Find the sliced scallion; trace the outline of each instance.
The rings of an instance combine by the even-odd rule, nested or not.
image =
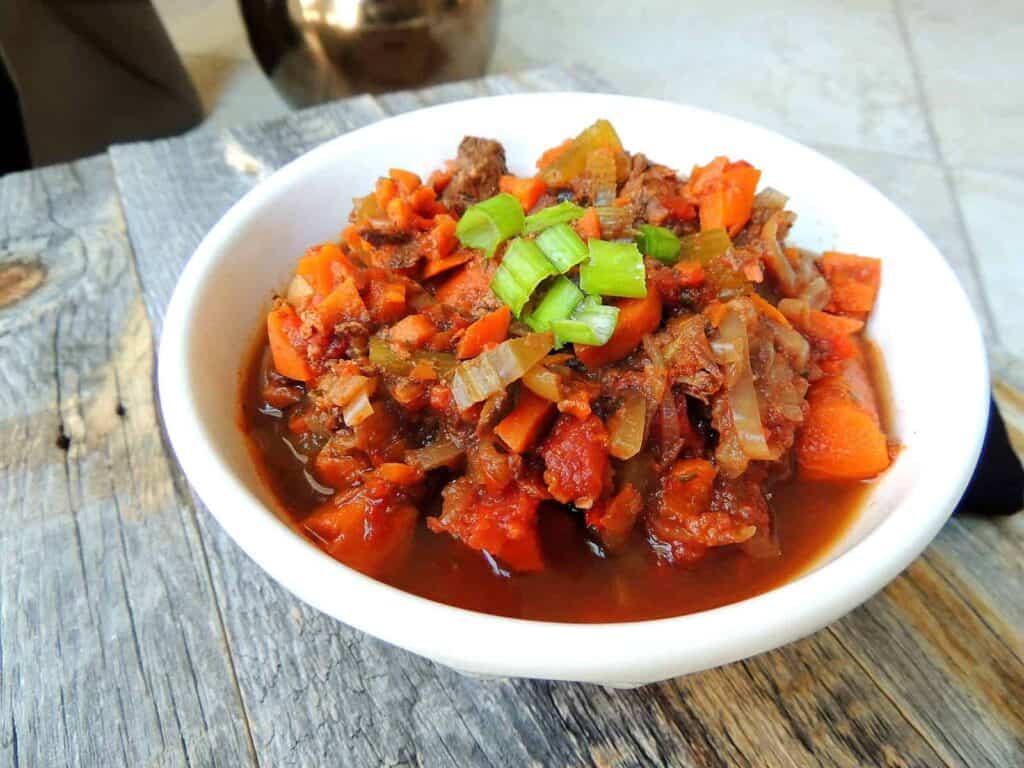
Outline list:
[[[639,227],[636,236],[636,242],[641,252],[645,255],[653,258],[667,265],[673,265],[678,261],[681,246],[679,238],[669,229],[654,225],[644,224]]]
[[[490,285],[491,290],[511,309],[517,318],[534,291],[545,278],[559,274],[557,270],[533,241],[517,238],[510,243]]]
[[[583,299],[583,294],[573,282],[564,276],[560,276],[552,284],[543,298],[531,313],[524,318],[525,322],[536,331],[545,331],[549,330],[553,321],[568,319],[579,304]]]
[[[526,217],[523,232],[527,234],[541,231],[558,224],[574,221],[584,215],[585,209],[569,201],[564,201],[553,206],[548,207]]]
[[[608,242],[591,238],[588,242],[589,258],[580,268],[580,286],[586,293],[598,295],[635,298],[644,298],[647,293],[645,268],[642,255],[634,243]]]
[[[618,320],[619,311],[617,307],[598,304],[594,302],[584,301],[569,319],[552,321],[551,328],[555,334],[555,347],[570,343],[576,343],[594,346],[600,346],[606,344],[613,334]]]
[[[517,198],[507,193],[503,193],[471,206],[464,212],[456,227],[456,234],[460,242],[466,247],[483,249],[488,258],[492,258],[496,249],[503,241],[522,232],[525,219],[521,204]]]
[[[567,223],[561,223],[544,230],[536,239],[536,243],[550,262],[557,268],[560,273],[565,273],[572,267],[582,262],[588,255],[587,246],[575,231]]]

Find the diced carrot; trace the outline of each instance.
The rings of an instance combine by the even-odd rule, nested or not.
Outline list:
[[[706,275],[702,266],[699,262],[678,262],[674,268],[679,275],[679,284],[683,287],[695,287],[703,284],[706,279]]]
[[[431,236],[435,250],[433,258],[443,259],[448,256],[457,248],[458,241],[456,234],[457,223],[454,218],[446,214],[442,214],[435,217]]]
[[[436,194],[441,194],[451,181],[453,174],[452,168],[446,165],[445,168],[436,170],[431,173],[427,180],[427,184],[434,188]]]
[[[412,207],[408,201],[402,198],[396,197],[388,203],[386,210],[389,219],[399,230],[408,230],[412,225],[414,216]]]
[[[390,202],[397,196],[398,190],[396,183],[392,179],[382,177],[377,180],[374,194],[378,205],[381,210],[385,210]]]
[[[878,259],[836,252],[825,252],[819,262],[822,273],[831,288],[831,299],[827,311],[853,315],[863,318],[872,310],[880,287],[881,277],[881,263]]]
[[[340,504],[330,501],[320,507],[304,521],[303,525],[310,531],[332,557],[355,569],[372,576],[395,566],[408,555],[418,516],[418,509],[408,504],[397,505],[386,510],[378,508],[372,499],[358,496],[355,500]]]
[[[398,186],[401,191],[405,195],[409,195],[422,185],[421,177],[415,173],[401,169],[393,168],[389,170],[389,176]]]
[[[712,462],[699,458],[679,459],[673,466],[670,472],[662,478],[662,502],[659,517],[680,522],[702,514],[709,509],[717,468]]]
[[[428,216],[431,216],[437,212],[436,195],[435,190],[430,186],[422,186],[411,193],[408,197],[410,204],[415,212]]]
[[[425,262],[422,276],[424,280],[428,279],[448,270],[461,265],[470,260],[474,255],[472,251],[463,249],[456,252],[449,256],[442,258],[429,260]]]
[[[864,322],[854,318],[849,318],[820,311],[812,310],[809,314],[809,332],[813,335],[824,338],[857,333],[863,329]]]
[[[429,404],[432,409],[441,413],[445,412],[453,401],[453,395],[451,389],[447,386],[442,384],[438,384],[431,387],[429,394]]]
[[[285,377],[300,381],[308,381],[313,378],[313,373],[305,354],[305,344],[301,334],[302,322],[290,305],[283,303],[268,313],[267,320],[268,339],[275,370]]]
[[[569,138],[560,144],[545,151],[538,159],[535,166],[540,170],[542,170],[559,158],[565,152],[573,145],[573,139]]]
[[[760,178],[760,171],[744,161],[729,162],[727,158],[719,156],[705,167],[694,169],[689,184],[689,191],[698,201],[701,231],[724,228],[732,235],[737,234],[749,220],[752,211],[756,188]]]
[[[409,486],[414,485],[423,479],[423,475],[422,471],[407,464],[403,463],[398,463],[390,462],[381,464],[376,470],[377,474],[386,481],[399,486]]]
[[[662,195],[658,199],[662,206],[670,212],[672,218],[682,221],[688,221],[697,217],[697,208],[692,202],[679,195]]]
[[[414,364],[413,368],[409,371],[409,378],[418,381],[427,382],[438,380],[438,375],[433,365],[427,360],[420,360]]]
[[[717,328],[721,322],[727,310],[725,303],[716,300],[709,303],[703,310],[703,314],[712,327]]]
[[[806,397],[810,409],[797,442],[797,460],[801,476],[811,479],[860,480],[872,478],[889,467],[890,459],[887,441],[881,427],[877,403],[862,356],[857,354],[842,363],[833,374],[826,376],[812,384]]]
[[[441,303],[468,314],[479,304],[492,295],[490,289],[491,273],[482,262],[470,262],[441,285],[435,293],[435,299]]]
[[[381,324],[389,324],[395,322],[403,316],[406,310],[406,287],[404,283],[374,280],[369,283],[369,309],[371,320]]]
[[[369,320],[370,316],[354,282],[349,279],[344,279],[314,308],[325,332],[330,332],[337,323],[343,320],[365,322]]]
[[[775,307],[756,293],[751,293],[750,298],[756,307],[760,309],[766,316],[783,326],[791,327],[789,320]]]
[[[619,307],[618,321],[612,336],[606,344],[599,346],[574,345],[576,355],[588,368],[596,368],[618,360],[631,353],[640,343],[643,336],[657,329],[662,319],[662,302],[660,293],[650,285],[646,297],[635,299],[621,299],[614,303]]]
[[[337,490],[348,487],[352,484],[352,478],[370,466],[364,457],[340,453],[332,450],[329,443],[325,448],[319,451],[314,462],[314,472],[317,479],[321,482]]]
[[[499,187],[500,191],[515,196],[520,202],[525,213],[530,211],[547,189],[545,182],[538,177],[522,178],[510,175],[504,175],[500,177]]]
[[[599,239],[602,233],[600,220],[595,207],[590,207],[585,212],[576,222],[575,227],[577,232],[583,240],[592,239]]]
[[[394,342],[400,343],[412,348],[418,348],[422,346],[437,332],[437,328],[429,318],[421,314],[408,315],[390,328],[390,339]]]
[[[519,401],[514,409],[494,428],[494,432],[512,452],[519,454],[523,453],[533,446],[546,427],[555,411],[554,404],[536,395],[526,388],[521,390]]]
[[[489,344],[498,344],[507,338],[509,326],[511,321],[511,312],[508,306],[502,306],[471,324],[465,331],[456,348],[457,356],[461,359],[475,357],[484,351]]]
[[[298,263],[296,272],[308,282],[317,296],[327,296],[337,283],[344,279],[352,279],[359,287],[364,279],[362,273],[335,243],[325,243],[308,250]]]

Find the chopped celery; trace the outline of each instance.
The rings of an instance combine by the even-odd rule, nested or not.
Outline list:
[[[550,262],[557,268],[560,273],[565,273],[572,267],[580,263],[586,258],[588,253],[587,246],[575,231],[567,223],[560,223],[545,230],[537,237],[535,242]]]
[[[505,304],[509,306],[517,318],[534,291],[546,277],[557,275],[558,271],[534,242],[521,238],[516,238],[510,244],[491,282],[490,288]]]
[[[680,240],[672,231],[662,227],[646,224],[640,226],[635,239],[642,253],[668,265],[674,264],[678,261],[681,246]]]
[[[604,345],[611,337],[617,324],[619,309],[613,306],[607,306],[589,302],[583,302],[569,319],[552,321],[551,327],[555,334],[555,345],[561,346],[567,343],[576,343],[594,346]]]
[[[558,224],[571,222],[581,217],[585,213],[583,208],[569,201],[564,201],[553,206],[548,207],[526,217],[523,232],[527,234],[541,231]]]
[[[493,257],[495,250],[503,241],[522,232],[525,219],[521,204],[517,198],[507,193],[503,193],[471,206],[464,212],[456,227],[456,234],[460,242],[467,247],[483,249],[488,258]]]
[[[608,296],[640,298],[647,295],[646,276],[642,255],[634,243],[613,243],[592,239],[588,241],[589,259],[580,267],[580,287],[588,294]]]
[[[536,331],[545,331],[549,330],[553,321],[566,319],[570,317],[577,306],[583,298],[583,294],[573,282],[564,276],[560,276],[551,285],[544,297],[532,312],[524,318],[525,322]]]
[[[713,259],[725,253],[733,245],[725,229],[718,228],[699,232],[680,238],[679,260],[686,261],[695,261],[705,266]]]

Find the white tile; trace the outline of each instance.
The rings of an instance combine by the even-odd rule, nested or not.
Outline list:
[[[970,165],[1024,173],[1024,4],[1023,0],[978,0],[968,3],[957,0],[897,0],[902,6],[912,47],[919,69],[944,157],[953,165]]]
[[[500,19],[498,43],[492,70],[507,71],[546,64],[582,62],[607,79],[621,92],[685,102],[741,117],[801,139],[931,158],[933,154],[907,53],[889,0],[801,2],[797,0],[767,3],[756,0],[636,0],[626,3],[561,0],[557,4],[536,0],[504,0]]]
[[[997,366],[1006,367],[1012,374],[1012,383],[1024,391],[1024,262],[1020,238],[1014,234],[1024,220],[1024,178],[973,170],[957,170],[955,182],[970,238],[980,266],[982,287],[987,296],[1006,359],[996,360]]]

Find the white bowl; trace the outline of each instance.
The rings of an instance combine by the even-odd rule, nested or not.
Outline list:
[[[676,104],[617,96],[566,93],[504,96],[455,103],[405,114],[338,137],[287,165],[240,200],[207,235],[183,271],[167,312],[159,354],[159,395],[170,440],[187,477],[217,520],[251,558],[300,599],[345,623],[405,649],[468,673],[596,682],[624,686],[653,682],[737,660],[809,635],[854,608],[889,582],[925,548],[951,513],[971,476],[988,420],[989,381],[981,334],[965,295],[941,255],[914,223],[870,185],[818,153],[774,133],[724,116]],[[785,191],[799,217],[789,241],[813,249],[831,248],[883,258],[883,284],[869,331],[885,353],[895,406],[895,428],[905,449],[873,489],[853,526],[821,559],[798,578],[765,594],[709,611],[663,620],[597,625],[550,623],[502,618],[447,606],[389,587],[333,560],[279,519],[271,496],[258,478],[236,423],[239,371],[274,290],[283,287],[306,246],[337,237],[355,196],[366,194],[377,177],[393,166],[426,173],[450,156],[465,133],[502,140],[512,171],[527,175],[540,152],[601,117],[611,119],[626,146],[683,171],[720,153],[748,160],[763,171],[762,183]]]

